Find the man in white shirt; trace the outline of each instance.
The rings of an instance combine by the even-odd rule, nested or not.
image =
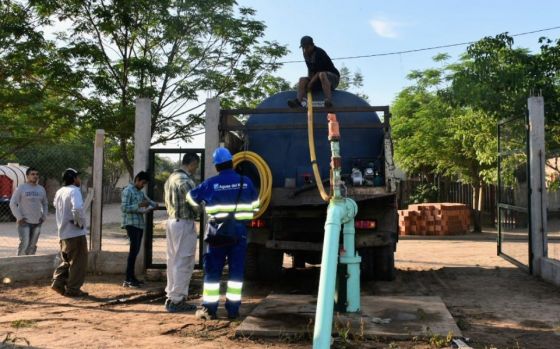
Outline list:
[[[54,203],[56,211],[56,219],[61,249],[61,263],[55,270],[53,276],[53,282],[51,288],[59,294],[71,297],[83,297],[89,295],[80,289],[84,282],[87,269],[88,252],[85,226],[86,222],[85,216],[83,210],[83,202],[80,187],[81,182],[78,171],[69,168],[64,171],[63,176],[64,186],[57,191],[55,196]]]

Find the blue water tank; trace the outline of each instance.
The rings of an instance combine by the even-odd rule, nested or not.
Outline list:
[[[283,114],[278,113],[250,115],[247,121],[247,149],[260,155],[268,164],[271,169],[273,177],[273,187],[282,187],[296,183],[297,187],[313,181],[313,176],[308,145],[307,126],[307,112]],[[350,174],[353,166],[358,166],[361,170],[372,165],[375,171],[383,175],[383,130],[379,128],[363,128],[363,125],[373,125],[381,123],[375,112],[336,112],[339,123],[341,136],[340,145],[342,160],[342,174]],[[322,179],[329,179],[331,149],[327,136],[327,116],[325,112],[319,113],[315,112],[314,116],[316,153]],[[344,91],[333,91],[332,101],[335,107],[347,107],[370,106],[365,100],[351,93]],[[287,108],[287,100],[296,98],[296,91],[287,91],[273,95],[262,102],[257,108]],[[323,101],[323,92],[315,92],[313,98],[317,101]]]

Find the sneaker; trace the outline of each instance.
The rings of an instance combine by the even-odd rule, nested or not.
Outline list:
[[[196,311],[195,316],[198,320],[213,320],[217,319],[217,316],[215,312],[209,312],[207,308],[203,306],[204,307],[201,307]]]
[[[167,311],[171,313],[182,312],[187,312],[191,311],[196,310],[196,306],[193,305],[188,303],[187,303],[184,299],[179,302],[175,303],[170,300],[166,301],[165,307]]]
[[[328,108],[332,107],[333,105],[332,101],[329,99],[325,99],[324,102],[324,106]]]
[[[145,284],[145,282],[141,280],[139,280],[135,278],[132,280],[141,286],[144,286]]]
[[[126,288],[141,288],[142,284],[141,284],[137,281],[124,281],[122,286]]]
[[[61,295],[65,295],[65,287],[62,285],[58,285],[60,284],[53,283],[50,288],[56,292]]]
[[[65,296],[74,298],[78,298],[85,297],[89,296],[89,294],[79,289],[77,290],[66,290],[66,292],[64,294]]]
[[[288,106],[291,108],[298,108],[302,107],[302,103],[296,98],[297,99],[289,100],[288,101]]]
[[[239,318],[239,313],[228,313],[228,319],[231,320],[235,320]]]

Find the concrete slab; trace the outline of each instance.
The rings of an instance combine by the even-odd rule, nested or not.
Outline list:
[[[388,297],[366,296],[361,298],[362,313],[348,314],[335,314],[333,325],[333,334],[349,330],[352,334],[367,337],[383,337],[399,339],[406,339],[415,336],[427,336],[436,335],[447,336],[450,332],[455,337],[462,335],[453,318],[442,301],[440,297],[417,297],[395,296]],[[312,337],[313,332],[316,302],[316,297],[309,295],[295,295],[273,294],[265,298],[251,313],[235,331],[238,336],[272,337],[287,336],[305,336]]]

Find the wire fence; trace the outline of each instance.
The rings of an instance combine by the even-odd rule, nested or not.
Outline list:
[[[26,182],[26,170],[31,167],[37,169],[39,173],[39,185],[45,189],[48,202],[48,211],[45,222],[41,223],[36,252],[32,253],[32,249],[20,253],[25,254],[30,253],[39,255],[56,253],[59,249],[59,242],[53,206],[53,200],[56,192],[61,186],[61,178],[63,171],[67,168],[73,168],[81,172],[82,185],[81,187],[84,199],[91,182],[93,151],[93,146],[89,144],[54,144],[50,145],[31,146],[8,154],[0,155],[0,205],[0,257],[16,256],[21,241],[18,229],[18,225],[9,205],[16,188]],[[25,231],[21,234],[25,236]]]
[[[545,127],[546,133],[545,138],[547,145],[546,149],[545,170],[545,184],[548,204],[546,213],[547,218],[548,256],[553,259],[560,260],[560,123],[547,122]]]
[[[41,225],[35,251],[21,254],[48,255],[58,253],[60,248],[53,203],[55,193],[62,186],[61,179],[63,171],[68,168],[74,168],[80,172],[82,196],[87,203],[88,194],[92,193],[93,179],[93,141],[79,144],[59,144],[30,146],[16,152],[4,153],[0,152],[0,258],[17,258],[21,240],[17,222],[10,208],[10,201],[17,187],[26,182],[26,170],[33,166],[39,173],[39,185],[45,189],[48,202],[48,212],[45,220]],[[129,240],[126,234],[126,230],[122,228],[121,197],[122,190],[131,182],[132,177],[123,164],[121,155],[111,140],[106,140],[104,151],[102,198],[102,235],[101,250],[113,252],[129,252]],[[160,204],[161,208],[153,212],[153,235],[150,240],[152,260],[154,264],[166,265],[166,224],[168,217],[163,201],[163,186],[171,172],[179,167],[185,151],[177,150],[177,152],[166,154],[157,154],[152,166],[153,190],[152,198]],[[201,167],[196,174],[197,184],[201,179]],[[85,213],[89,220],[91,210]]]

